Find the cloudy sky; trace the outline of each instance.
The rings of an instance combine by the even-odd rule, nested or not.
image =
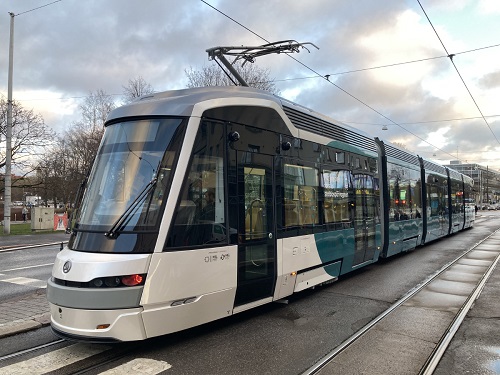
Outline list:
[[[311,48],[294,55],[303,65],[284,55],[274,55],[258,58],[256,65],[268,69],[283,97],[361,129],[371,135],[402,144],[408,149],[424,157],[446,164],[453,159],[500,169],[500,0],[420,0],[425,14],[417,0],[261,0],[243,1],[221,0],[59,0],[1,0],[0,8],[0,94],[7,97],[7,78],[10,12],[15,13],[14,68],[14,99],[43,115],[46,125],[61,133],[79,117],[78,105],[88,93],[102,89],[121,103],[123,87],[131,79],[141,76],[157,91],[185,88],[187,80],[184,70],[216,63],[209,61],[205,49],[216,46],[257,45],[287,39],[314,43],[320,49]],[[330,75],[329,82],[319,76]],[[446,55],[454,55],[453,63]]]

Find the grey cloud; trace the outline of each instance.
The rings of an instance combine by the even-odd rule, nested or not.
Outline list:
[[[485,75],[480,79],[479,80],[479,84],[481,88],[486,89],[491,89],[500,87],[500,70],[497,71],[493,72],[492,72]]]
[[[208,1],[252,31],[247,30],[198,0],[150,0],[146,1],[118,0],[65,0],[53,5],[16,17],[14,90],[51,90],[63,93],[66,97],[83,95],[101,88],[109,93],[120,93],[129,79],[140,75],[157,90],[183,88],[186,82],[184,69],[210,64],[205,49],[219,45],[258,45],[266,43],[251,31],[270,41],[293,39],[303,42],[314,42],[319,48],[293,56],[322,75],[331,74],[330,80],[396,122],[403,123],[462,117],[455,99],[442,99],[425,90],[421,81],[406,86],[386,83],[377,80],[377,70],[336,76],[332,74],[349,70],[373,67],[378,57],[359,42],[366,35],[390,29],[394,26],[398,15],[408,9],[408,3],[396,0],[374,2],[370,0],[351,1],[339,0],[286,1],[254,0],[248,3],[229,0]],[[358,128],[371,134],[392,139],[405,139],[413,145],[420,142],[397,126],[390,126],[389,132],[382,132],[380,124],[388,121],[321,78],[277,82],[280,92],[296,89],[301,90],[295,101],[334,118],[355,123]],[[453,123],[447,135],[454,146],[470,150],[479,149],[484,139],[490,140],[491,136],[480,122],[472,121],[469,125]],[[291,79],[314,76],[313,72],[284,55],[258,58],[257,65],[270,70],[270,76],[279,79]],[[20,12],[40,6],[39,0],[0,1],[0,35],[8,35],[8,11]],[[431,132],[450,123],[443,122],[404,126],[424,138]],[[449,60],[426,62],[430,67],[429,76],[451,75]],[[487,90],[500,86],[500,72],[486,74],[479,82]],[[418,45],[418,56],[425,58],[444,54],[434,47]],[[6,91],[6,69],[0,69],[0,91]],[[0,51],[8,51],[8,38],[0,38]],[[0,66],[7,66],[7,53],[0,53]],[[435,0],[428,5],[440,7],[445,0]],[[415,64],[396,69],[406,69],[410,75]],[[418,6],[412,5],[415,12],[420,13]],[[476,130],[466,133],[471,126]]]

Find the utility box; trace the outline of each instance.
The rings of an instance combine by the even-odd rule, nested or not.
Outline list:
[[[54,222],[54,207],[32,207],[31,212],[31,231],[44,230],[53,230]]]

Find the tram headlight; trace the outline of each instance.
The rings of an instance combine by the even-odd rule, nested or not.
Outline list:
[[[118,277],[106,277],[105,279],[104,277],[104,282],[107,287],[117,287],[119,284],[120,286],[120,278]]]

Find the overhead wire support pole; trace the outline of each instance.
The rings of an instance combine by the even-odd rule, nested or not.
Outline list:
[[[5,172],[5,176],[4,183],[5,181],[4,200],[4,234],[10,234],[11,201],[11,186],[12,180],[11,176],[12,150],[12,107],[13,103],[12,98],[12,88],[13,66],[14,31],[14,20],[15,14],[10,12],[10,33],[9,56],[8,85],[7,115],[6,138],[6,149]]]

